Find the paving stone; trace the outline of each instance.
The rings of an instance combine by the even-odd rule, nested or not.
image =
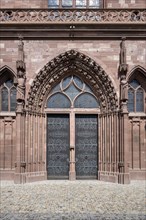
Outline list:
[[[78,180],[73,182],[64,180],[66,181],[45,181],[34,183],[30,183],[22,185],[15,185],[11,182],[1,181],[1,218],[3,220],[65,220],[109,220],[145,220],[145,181],[134,181],[129,185],[124,185],[94,181],[80,181]]]

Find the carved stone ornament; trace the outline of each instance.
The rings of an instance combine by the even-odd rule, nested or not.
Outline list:
[[[126,77],[128,70],[128,66],[126,62],[126,51],[125,42],[126,38],[124,37],[123,37],[121,42],[120,45],[120,56],[119,71],[119,75],[121,80],[125,80],[126,78]]]
[[[133,23],[145,23],[146,21],[146,10],[144,9],[90,9],[1,9],[0,12],[0,22],[3,23],[55,23],[53,22],[62,23],[69,23],[74,24],[74,22],[87,23],[112,23],[110,22],[119,23],[126,23],[124,22]],[[70,29],[73,30],[75,26],[70,26]]]
[[[126,62],[126,51],[125,42],[126,38],[124,37],[123,37],[121,42],[120,45],[120,58],[119,69],[120,85],[120,107],[122,111],[123,112],[128,113],[127,105],[128,97],[128,84],[126,78],[128,70],[128,66]]]
[[[18,52],[18,59],[16,63],[17,73],[17,84],[18,82],[17,89],[17,111],[22,109],[24,108],[20,105],[23,105],[24,107],[25,97],[25,91],[26,75],[26,71],[25,73],[26,67],[24,61],[24,44],[22,40],[23,39],[20,35],[19,37]]]
[[[71,74],[76,74],[92,87],[94,93],[97,97],[101,104],[101,110],[113,110],[117,109],[118,105],[118,99],[112,82],[104,70],[93,60],[89,57],[85,55],[74,50],[71,50],[62,54],[61,54],[46,64],[42,70],[38,74],[34,80],[32,85],[28,94],[27,105],[28,110],[39,111],[43,111],[49,93],[54,86],[62,79],[67,76]]]

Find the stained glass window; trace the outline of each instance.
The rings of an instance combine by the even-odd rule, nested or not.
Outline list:
[[[74,7],[79,8],[102,8],[103,6],[103,0],[48,0],[48,7],[51,8],[70,8]]]
[[[71,98],[72,102],[76,96],[80,93],[80,90],[75,87],[75,85],[71,84],[65,91],[65,93]]]
[[[13,81],[11,80],[7,80],[5,83],[5,85],[9,88],[11,88],[13,85]]]
[[[134,80],[131,81],[130,86],[131,86],[135,89],[140,85],[138,81],[134,79]]]
[[[89,0],[89,7],[92,7],[99,8],[100,4],[100,1],[98,0]]]
[[[47,102],[47,107],[50,108],[70,108],[72,105],[72,107],[81,108],[99,108],[99,103],[95,97],[91,88],[78,77],[74,75],[70,75],[72,76],[69,76],[60,81],[60,83],[53,88]]]
[[[133,89],[129,89],[128,94],[128,111],[130,112],[134,112],[134,90]]]
[[[2,106],[2,111],[8,111],[8,89],[5,87],[3,87],[1,91],[1,95],[2,103],[1,102]]]
[[[74,82],[77,87],[81,89],[83,88],[83,82],[80,80],[81,79],[75,76],[74,77]]]
[[[59,7],[59,0],[48,0],[48,6],[54,8]]]
[[[139,82],[135,79],[131,81],[129,85],[128,96],[128,111],[131,112],[143,112],[144,110],[144,91],[141,86]]]
[[[12,79],[8,79],[10,80],[5,80],[7,81],[3,83],[0,87],[0,101],[1,99],[0,106],[0,110],[3,111],[15,111],[16,109],[16,87],[15,87]]]
[[[57,93],[53,95],[48,99],[47,107],[50,108],[70,108],[71,104],[69,100],[65,95],[60,93]]]
[[[84,93],[79,96],[77,98],[75,102],[75,108],[98,108],[99,106],[99,104],[96,99],[92,94],[86,93]]]
[[[76,0],[76,7],[86,7],[86,0]]]
[[[140,87],[136,92],[136,111],[139,112],[143,112],[144,110],[144,94],[142,89]]]
[[[72,76],[68,76],[70,77],[66,77],[63,81],[62,84],[62,88],[65,89],[71,82]]]
[[[62,0],[62,7],[72,7],[72,0]]]

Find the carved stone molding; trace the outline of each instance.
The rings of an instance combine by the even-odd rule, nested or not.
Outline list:
[[[101,109],[106,110],[113,110],[117,109],[118,105],[118,100],[117,95],[112,82],[109,77],[103,69],[93,60],[89,57],[85,55],[74,50],[69,51],[64,53],[56,57],[44,66],[44,67],[38,74],[34,80],[32,85],[28,94],[27,105],[28,110],[35,111],[43,111],[48,95],[51,90],[59,81],[61,79],[70,74],[75,74],[81,77],[85,82],[91,86],[95,94],[100,101],[101,105]]]
[[[1,9],[0,12],[0,22],[5,23],[45,23],[63,23],[77,23],[75,22],[84,23],[112,23],[110,22],[117,23],[126,23],[124,22],[133,23],[145,23],[146,21],[146,10],[142,9]]]

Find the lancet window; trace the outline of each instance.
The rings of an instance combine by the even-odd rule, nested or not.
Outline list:
[[[128,96],[128,111],[131,112],[144,112],[144,91],[142,87],[139,82],[135,79],[134,79],[129,83]]]
[[[16,86],[14,84],[14,80],[11,78],[6,78],[6,80],[2,83],[0,85],[0,111],[15,111],[16,109]]]

